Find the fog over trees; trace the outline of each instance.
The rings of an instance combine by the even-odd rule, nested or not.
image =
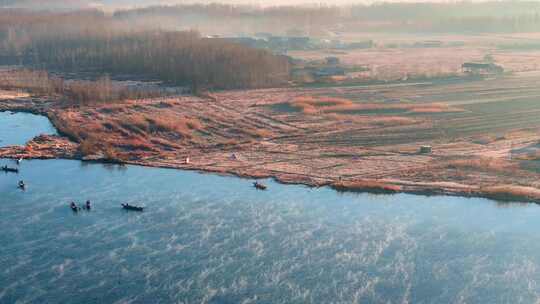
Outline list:
[[[4,55],[2,59],[5,63],[21,63],[41,68],[54,68],[66,71],[91,70],[103,73],[120,73],[150,76],[175,84],[214,88],[249,88],[281,85],[289,79],[289,63],[287,57],[274,55],[267,51],[255,49],[221,40],[202,38],[196,31],[167,31],[156,29],[136,28],[125,22],[119,22],[98,11],[83,11],[64,13],[53,13],[17,11],[5,12],[0,17],[0,45]]]
[[[50,10],[40,10],[44,3],[31,0],[2,0],[3,7],[25,5],[34,9],[3,9],[0,15],[0,36],[1,60],[5,63],[20,63],[34,67],[59,69],[67,71],[90,70],[102,73],[120,73],[150,76],[170,83],[212,88],[253,88],[277,86],[287,83],[291,71],[288,57],[234,43],[226,39],[206,39],[207,34],[218,33],[253,36],[258,32],[268,32],[279,35],[303,35],[329,39],[340,33],[381,33],[502,33],[533,32],[540,28],[540,2],[491,2],[481,3],[469,2],[447,3],[384,3],[369,5],[358,4],[349,6],[321,5],[313,6],[280,6],[270,7],[224,4],[184,4],[172,6],[161,5],[131,9],[104,10],[100,8],[86,9],[75,9],[71,7],[88,6],[88,1],[81,0],[65,1],[47,1]],[[123,3],[116,1],[94,1],[93,6]],[[51,9],[61,5],[63,10]]]

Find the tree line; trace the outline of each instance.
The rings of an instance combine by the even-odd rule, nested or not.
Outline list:
[[[162,26],[192,26],[208,27],[208,23],[215,28],[226,28],[231,24],[240,29],[248,28],[265,31],[286,33],[287,29],[299,29],[308,34],[321,34],[327,30],[371,32],[376,31],[401,32],[405,31],[426,32],[454,32],[458,33],[477,32],[537,32],[540,25],[540,3],[532,1],[503,1],[465,2],[437,3],[424,2],[414,3],[378,3],[367,5],[357,4],[345,6],[333,6],[329,5],[307,6],[261,7],[240,5],[212,4],[182,4],[174,6],[155,6],[117,11],[114,15],[115,19],[158,23]]]
[[[168,31],[157,29],[134,28],[127,22],[118,21],[98,11],[60,13],[32,13],[24,11],[14,11],[0,16],[0,42],[7,59],[17,58],[24,64],[47,69],[52,68],[68,71],[90,70],[105,73],[117,73],[150,76],[171,83],[181,85],[190,85],[196,88],[216,88],[221,89],[266,87],[283,85],[289,78],[289,61],[287,57],[275,55],[267,51],[255,49],[222,40],[203,38],[195,31]]]

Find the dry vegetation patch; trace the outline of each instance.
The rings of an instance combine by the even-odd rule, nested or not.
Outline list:
[[[294,99],[288,103],[291,107],[305,114],[314,115],[312,114],[332,113],[377,112],[381,112],[380,114],[387,112],[397,112],[414,114],[431,113],[441,113],[460,112],[464,109],[453,107],[443,103],[421,103],[417,104],[407,103],[365,103],[355,102],[348,99],[332,97],[301,96]]]
[[[480,189],[481,193],[486,196],[494,199],[503,200],[514,200],[533,201],[540,202],[540,189],[535,188],[531,187],[511,185],[499,185],[495,186],[484,187]]]
[[[471,171],[492,172],[503,174],[516,174],[520,169],[518,164],[505,159],[498,158],[482,157],[475,158],[470,158],[458,159],[443,161],[439,164],[435,165],[436,168],[452,169],[461,170]]]
[[[416,118],[411,117],[399,116],[380,116],[360,115],[342,114],[334,113],[330,113],[325,115],[325,117],[338,122],[352,123],[365,126],[367,127],[372,126],[382,127],[399,126],[404,126],[418,123],[422,121]]]
[[[184,138],[192,138],[194,131],[203,129],[203,125],[197,118],[184,116],[162,115],[156,115],[151,117],[147,117],[147,121],[149,122],[150,126],[150,130],[157,132],[171,132],[176,134]]]
[[[100,77],[95,80],[65,80],[60,77],[52,75],[45,71],[24,69],[17,69],[13,70],[0,72],[0,87],[9,90],[22,90],[32,94],[52,96],[62,98],[64,103],[71,105],[92,105],[109,103],[108,108],[112,102],[133,99],[139,99],[157,97],[164,95],[163,91],[146,88],[143,89],[130,87],[113,82],[107,75]]]
[[[516,156],[515,159],[521,160],[532,161],[536,161],[540,160],[540,150],[536,150]]]
[[[332,187],[337,190],[346,191],[361,191],[379,193],[395,193],[401,191],[402,187],[398,185],[372,180],[355,180],[353,181],[339,181],[333,184],[332,183]]]
[[[448,111],[454,103],[430,103],[429,100],[451,100],[446,91],[455,91],[454,84],[450,87],[383,86],[383,94],[374,95],[381,86],[354,88],[342,87],[336,88],[223,91],[215,93],[215,99],[187,96],[118,102],[113,104],[83,105],[65,107],[65,104],[50,102],[35,108],[47,113],[61,132],[81,144],[76,157],[98,155],[106,159],[119,159],[135,164],[181,168],[190,168],[244,175],[274,176],[281,181],[305,183],[311,185],[328,184],[336,189],[385,193],[404,191],[444,193],[493,196],[513,191],[513,195],[522,195],[516,189],[486,188],[484,195],[482,186],[501,185],[537,185],[539,173],[524,169],[523,162],[505,159],[509,150],[529,152],[540,137],[540,133],[531,130],[538,125],[537,105],[531,102],[514,115],[508,115],[507,108],[465,107],[469,112],[445,115],[430,114]],[[456,97],[469,99],[471,92],[485,92],[485,85],[462,84],[467,93]],[[520,128],[524,112],[532,112],[526,131],[514,132]],[[474,130],[456,140],[446,134],[453,132],[464,134],[461,128],[469,126]],[[416,154],[421,145],[431,145],[435,147],[432,154]],[[537,83],[536,78],[526,78],[532,88]],[[353,102],[350,97],[369,102]],[[8,101],[0,103],[0,107],[7,107]],[[358,109],[371,109],[369,114]],[[500,125],[503,129],[492,130]],[[487,117],[488,121],[477,119]],[[495,135],[505,134],[504,138]]]

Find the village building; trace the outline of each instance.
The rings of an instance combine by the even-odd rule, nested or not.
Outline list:
[[[467,62],[463,64],[462,65],[462,72],[466,74],[477,75],[486,75],[501,74],[504,72],[504,68],[501,66],[497,65],[493,63],[481,63]]]

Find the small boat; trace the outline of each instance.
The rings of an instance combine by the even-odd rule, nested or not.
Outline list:
[[[73,202],[71,204],[70,202],[70,207],[73,212],[77,212],[81,209]]]
[[[128,210],[142,212],[144,209],[144,207],[134,206],[130,205],[126,203],[127,204],[121,204],[123,208],[123,209]]]
[[[11,168],[7,166],[5,166],[1,167],[1,169],[2,171],[7,172],[18,173],[19,171],[19,169],[17,168]]]
[[[267,188],[268,187],[263,184],[258,182],[254,182],[253,185],[256,189],[261,190],[266,190]]]

